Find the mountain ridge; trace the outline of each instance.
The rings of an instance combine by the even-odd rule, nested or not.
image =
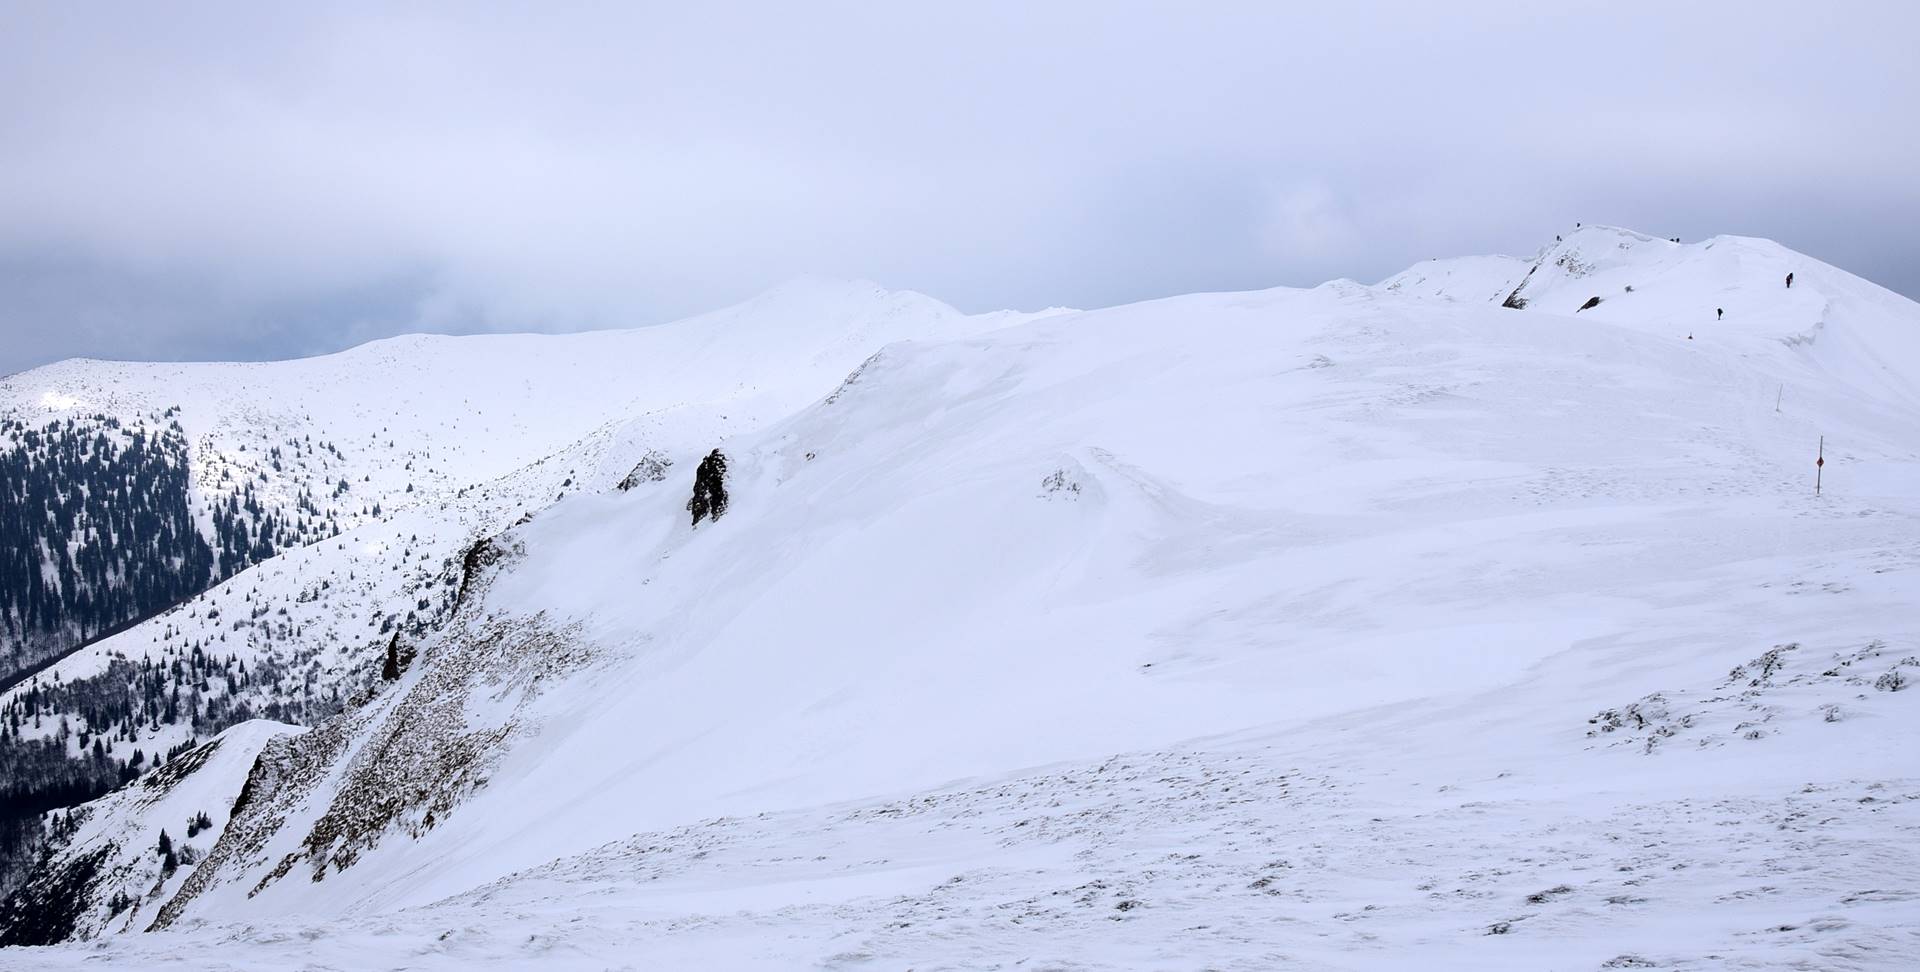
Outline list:
[[[1789,296],[1773,259],[1734,260],[1733,291],[1720,277],[1731,243],[1694,249],[1586,227],[1536,257],[1526,310],[1501,307],[1498,260],[1469,261],[1457,275],[1419,265],[1383,282],[1207,295],[958,327],[962,334],[845,350],[846,367],[738,424],[674,410],[609,448],[590,474],[564,456],[456,534],[429,539],[429,568],[484,542],[497,552],[467,600],[405,637],[411,664],[392,685],[369,680],[342,716],[254,775],[292,781],[237,812],[194,884],[160,905],[168,932],[110,946],[129,960],[228,922],[347,924],[391,919],[409,942],[439,915],[515,895],[561,909],[592,886],[548,888],[544,875],[581,870],[621,891],[664,956],[737,899],[758,918],[765,965],[828,958],[815,932],[843,912],[878,956],[985,960],[887,928],[887,891],[826,892],[841,911],[794,911],[777,890],[734,871],[710,910],[693,863],[667,875],[685,903],[620,883],[705,825],[716,844],[836,861],[807,880],[961,900],[987,942],[1010,932],[966,883],[1017,899],[1075,879],[1156,889],[1098,907],[1146,926],[1214,908],[1247,922],[1266,895],[1226,896],[1222,877],[1166,886],[1155,865],[995,792],[1069,792],[1116,762],[1158,766],[1135,800],[1210,803],[1231,777],[1283,808],[1273,780],[1329,780],[1326,826],[1356,832],[1340,800],[1415,801],[1450,822],[1462,811],[1435,797],[1450,787],[1482,792],[1523,828],[1550,828],[1559,813],[1517,783],[1615,808],[1661,807],[1658,839],[1697,849],[1711,841],[1674,808],[1724,798],[1787,814],[1801,783],[1907,785],[1888,758],[1920,728],[1898,683],[1920,641],[1904,599],[1920,534],[1910,364],[1875,359],[1920,323],[1920,306],[1890,304],[1809,260]],[[835,856],[922,802],[988,816],[998,847],[1019,846],[1022,819],[1069,837],[1081,858],[978,851],[992,866],[952,858],[935,830],[889,836],[894,854],[942,864],[925,873]],[[1526,914],[1592,944],[1618,936],[1605,908],[1549,918],[1544,901],[1604,882],[1557,856],[1533,906],[1444,902],[1445,927],[1398,922],[1383,934],[1475,955],[1485,929]],[[693,461],[717,445],[728,457],[729,512],[697,526],[683,519]],[[1746,947],[1717,926],[1661,939],[1681,955]],[[751,822],[771,815],[839,836],[785,847]],[[1678,332],[1710,297],[1738,317],[1725,331]],[[1861,935],[1904,934],[1892,912],[1848,910]],[[1230,856],[1232,813],[1223,797],[1217,830],[1184,838]],[[1827,494],[1810,496],[1810,445],[1828,435]],[[1893,825],[1857,824],[1861,846],[1892,854]],[[1481,839],[1390,816],[1409,839]],[[401,507],[386,543],[429,523],[428,509]],[[392,806],[368,801],[378,779],[410,779]],[[455,770],[472,778],[446,794],[417,784]],[[1691,909],[1722,907],[1681,889],[1664,890]],[[1232,882],[1280,887],[1275,869]],[[1297,833],[1280,856],[1312,853]],[[633,946],[616,934],[589,955]],[[1659,922],[1621,916],[1634,935]],[[1785,338],[1822,324],[1813,344]]]

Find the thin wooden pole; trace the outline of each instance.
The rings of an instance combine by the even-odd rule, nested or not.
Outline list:
[[[1824,464],[1824,436],[1821,436],[1819,444],[1819,451],[1816,463],[1816,496],[1820,496],[1822,485],[1821,480]]]

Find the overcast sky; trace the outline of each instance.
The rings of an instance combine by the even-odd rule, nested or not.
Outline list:
[[[936,296],[967,310],[1106,305],[1173,293],[1380,278],[1425,257],[1484,252],[1528,253],[1576,220],[1692,239],[1723,232],[1768,236],[1913,296],[1920,288],[1920,3],[1211,3],[535,4],[63,4],[0,0],[0,373],[72,355],[130,358],[261,358],[319,353],[402,331],[564,330],[655,323],[737,301],[802,272],[867,279]]]

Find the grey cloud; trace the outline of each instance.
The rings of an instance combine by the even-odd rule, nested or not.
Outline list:
[[[1920,187],[1912,177],[1920,71],[1906,46],[1920,22],[1911,4],[1475,4],[1464,10],[1405,2],[1336,5],[1172,4],[335,5],[7,6],[0,24],[0,372],[74,354],[132,357],[266,357],[318,352],[398,331],[562,330],[659,322],[741,298],[799,272],[857,276],[927,292],[969,309],[1106,304],[1176,292],[1378,278],[1420,258],[1475,252],[1525,252],[1576,219],[1693,238],[1723,231],[1774,237],[1909,294],[1920,293]]]

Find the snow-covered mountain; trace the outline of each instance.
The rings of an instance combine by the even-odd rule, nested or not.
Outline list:
[[[257,717],[308,724],[328,718],[375,683],[396,634],[411,641],[437,625],[457,601],[464,557],[475,543],[571,492],[613,489],[639,466],[659,470],[805,404],[882,344],[909,338],[942,338],[1004,326],[1026,315],[967,316],[920,294],[885,292],[871,283],[800,279],[741,305],[674,324],[617,333],[390,339],[322,358],[262,364],[148,364],[70,361],[0,381],[0,414],[40,451],[17,454],[22,466],[51,451],[57,465],[0,468],[0,499],[24,495],[24,507],[4,507],[6,527],[27,534],[13,572],[34,582],[23,602],[47,618],[120,609],[98,620],[108,632],[73,652],[88,626],[0,625],[16,668],[0,674],[0,762],[5,810],[40,811],[107,788],[230,726]],[[105,463],[94,438],[143,433],[171,449],[146,448],[142,465]],[[140,585],[155,608],[181,603],[117,633],[119,617],[140,614],[137,596],[102,601],[140,578],[130,566],[171,582]],[[128,544],[155,517],[172,511],[176,543]],[[189,576],[186,539],[219,553],[221,569]],[[137,475],[151,488],[101,504],[99,486]],[[49,442],[79,443],[65,454],[45,448]]]
[[[1772,353],[1780,342],[1803,350],[1795,361],[1824,369],[1834,389],[1920,406],[1920,332],[1914,328],[1912,301],[1765,239],[1724,236],[1692,244],[1676,243],[1613,227],[1586,227],[1555,240],[1529,262],[1500,256],[1428,261],[1387,279],[1381,286],[1398,294],[1477,302],[1495,301],[1508,306],[1575,316],[1666,336],[1688,336],[1756,354]],[[1829,322],[1845,323],[1829,333]]]
[[[76,862],[153,844],[138,783],[84,808],[28,892],[69,901],[70,935],[125,931],[79,949],[0,951],[0,965],[150,964],[219,942],[215,963],[368,965],[1117,967],[1899,967],[1919,939],[1920,715],[1907,688],[1920,674],[1920,305],[1768,241],[1729,237],[1687,244],[1585,226],[1527,258],[1429,261],[1381,283],[1182,297],[1090,312],[967,317],[919,296],[813,281],[670,328],[564,338],[404,339],[308,362],[242,367],[193,394],[86,363],[14,379],[16,401],[178,414],[200,464],[292,436],[338,443],[381,512],[241,573],[199,599],[67,658],[41,678],[80,679],[120,656],[174,658],[226,633],[339,694],[340,714],[299,735],[245,725],[169,764],[173,787],[240,794],[197,860],[60,882]],[[695,466],[715,447],[725,455],[726,514],[690,525]],[[219,753],[260,752],[240,780]]]

